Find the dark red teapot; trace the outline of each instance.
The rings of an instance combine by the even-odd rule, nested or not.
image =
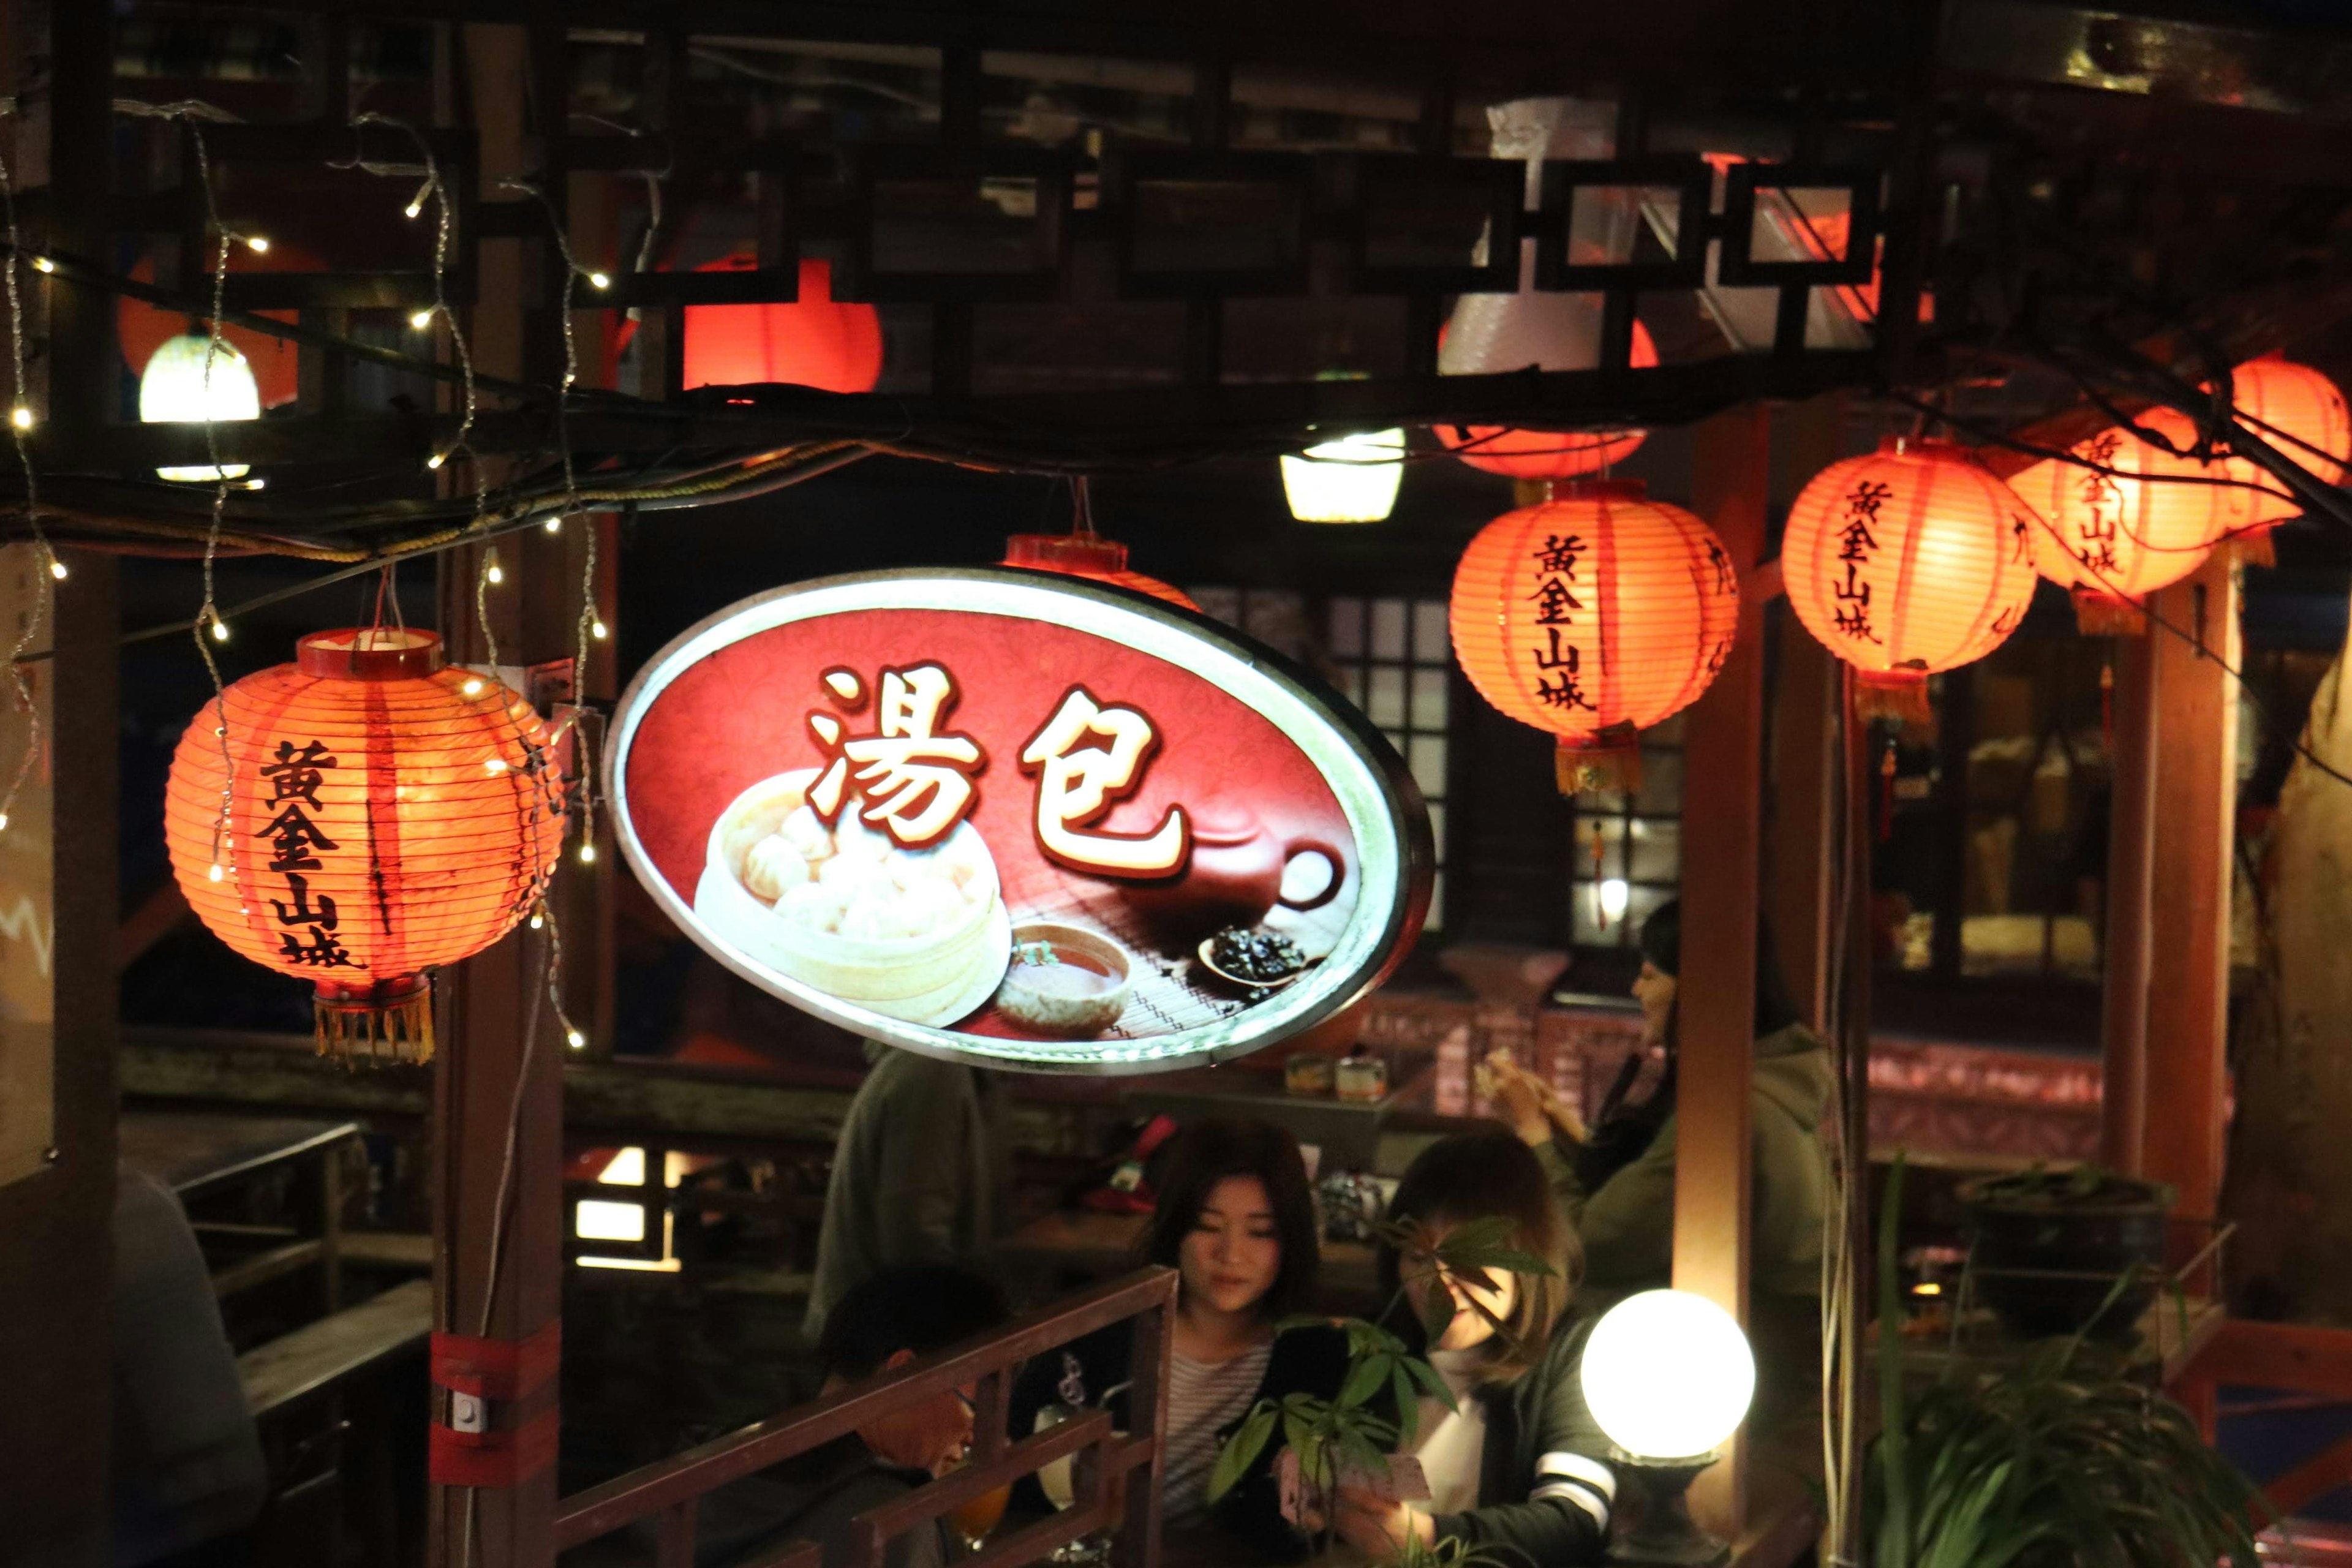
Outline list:
[[[1127,900],[1160,940],[1181,947],[1229,926],[1254,927],[1278,903],[1299,911],[1319,908],[1335,899],[1345,882],[1347,863],[1339,849],[1318,838],[1302,836],[1277,842],[1246,807],[1231,802],[1212,802],[1192,812],[1192,846],[1187,869],[1164,882],[1134,884],[1126,889]],[[1328,882],[1318,892],[1303,900],[1286,900],[1280,895],[1285,873],[1292,859],[1309,853],[1323,857],[1331,870]]]

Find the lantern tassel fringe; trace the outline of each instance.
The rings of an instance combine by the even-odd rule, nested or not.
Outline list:
[[[1874,719],[1895,720],[1907,726],[1928,726],[1934,721],[1925,676],[1883,675],[1857,672],[1854,699],[1856,718],[1866,721]]]
[[[315,1037],[318,1055],[336,1057],[347,1069],[366,1064],[421,1065],[431,1060],[436,1046],[432,1022],[432,993],[429,984],[404,995],[379,1002],[363,997],[317,995],[314,1002]]]
[[[1558,789],[1564,797],[1585,793],[1612,792],[1632,795],[1641,789],[1642,781],[1641,752],[1637,743],[1617,745],[1597,742],[1582,748],[1561,744],[1555,751],[1555,773]]]
[[[2147,629],[2144,605],[2138,601],[2109,595],[2090,593],[2077,587],[2072,595],[2079,632],[2085,637],[2129,637],[2144,635]]]

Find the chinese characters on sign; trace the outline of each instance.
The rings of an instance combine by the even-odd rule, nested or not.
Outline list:
[[[1874,560],[1881,546],[1874,532],[1881,509],[1893,493],[1890,484],[1864,479],[1845,498],[1846,516],[1838,534],[1839,550],[1835,560],[1843,566],[1843,578],[1832,578],[1835,630],[1859,641],[1883,642],[1871,620],[1872,584],[1863,574]]]
[[[276,916],[283,960],[308,968],[365,968],[352,959],[338,935],[341,918],[333,897],[311,893],[307,875],[323,868],[319,853],[336,851],[341,846],[328,837],[310,815],[320,809],[318,793],[327,774],[340,764],[315,739],[301,744],[280,739],[273,759],[257,769],[271,791],[266,805],[276,813],[257,836],[271,846],[266,871],[284,878],[287,899],[267,898]]]
[[[1545,705],[1567,713],[1598,711],[1584,689],[1583,658],[1575,616],[1585,609],[1579,575],[1580,558],[1587,549],[1581,535],[1547,535],[1544,543],[1528,553],[1535,562],[1535,589],[1530,597],[1538,608],[1533,624],[1545,639],[1530,651],[1539,672],[1533,695]]]
[[[808,726],[828,761],[808,796],[811,809],[830,827],[856,795],[863,798],[860,819],[884,829],[899,847],[916,849],[937,844],[973,810],[988,757],[971,735],[940,730],[959,695],[953,675],[936,662],[882,671],[874,733],[851,734],[842,714],[821,709],[810,712]],[[1038,844],[1051,858],[1070,868],[1119,877],[1158,879],[1184,866],[1190,848],[1190,825],[1181,806],[1171,806],[1155,829],[1137,834],[1088,829],[1139,787],[1160,739],[1147,716],[1131,708],[1104,705],[1082,685],[1071,689],[1020,752],[1020,770],[1037,778],[1034,824]],[[856,671],[835,668],[822,678],[835,706],[853,715],[866,707],[867,685]]]

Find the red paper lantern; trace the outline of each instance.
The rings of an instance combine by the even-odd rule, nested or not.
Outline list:
[[[1441,441],[1465,463],[1487,472],[1528,479],[1560,479],[1597,473],[1631,455],[1644,441],[1646,431],[1636,429],[1601,431],[1549,431],[1491,426],[1440,425],[1434,427]],[[1659,363],[1654,342],[1638,319],[1633,324],[1629,363],[1633,368],[1650,368]]]
[[[2034,530],[2033,558],[2041,574],[2072,591],[2081,628],[2089,635],[2136,635],[2145,627],[2141,605],[2147,595],[2188,576],[2202,563],[2217,541],[2252,523],[2254,491],[2217,481],[2232,478],[2223,462],[2198,463],[2139,438],[2118,426],[2074,447],[2072,454],[2096,468],[2050,458],[2033,465],[2011,479],[2011,485],[2048,525]],[[2156,407],[2138,416],[2138,421],[2185,451],[2198,439],[2194,423],[2176,411]]]
[[[1925,718],[1927,677],[1982,658],[2021,625],[2038,583],[2032,550],[2041,521],[2014,492],[1963,448],[1945,442],[1887,438],[1875,453],[1832,464],[1806,484],[1790,509],[1780,553],[1783,582],[1791,609],[1812,636],[1858,673],[1864,712]]]
[[[831,297],[829,263],[804,258],[799,264],[798,300],[792,303],[698,305],[685,309],[683,386],[793,384],[846,393],[870,392],[879,380],[883,361],[882,335],[877,313],[872,304],[835,302]],[[753,270],[757,261],[748,257],[732,257],[697,268],[702,272]]]
[[[1065,535],[1024,534],[1010,536],[1003,565],[1059,574],[1105,583],[1139,592],[1198,613],[1199,605],[1182,591],[1162,581],[1128,569],[1126,544],[1094,534],[1073,533]]]
[[[1547,501],[1506,513],[1476,535],[1456,568],[1451,594],[1450,626],[1455,657],[1479,694],[1505,714],[1559,737],[1557,772],[1562,790],[1625,786],[1639,773],[1635,730],[1661,722],[1699,697],[1719,669],[1737,630],[1740,595],[1734,564],[1711,528],[1685,510],[1648,500],[1640,481],[1587,480],[1562,485]]]
[[[299,393],[299,346],[291,341],[229,322],[222,330],[223,340],[236,348],[252,370],[263,408],[278,407],[295,400]],[[208,335],[204,319],[123,296],[117,302],[117,333],[123,358],[135,374],[143,374],[150,359],[163,343],[183,334]],[[279,241],[262,253],[239,244],[230,247],[228,270],[231,274],[322,271],[325,266],[314,254]],[[136,282],[153,283],[153,261],[142,257],[129,274]],[[290,310],[255,312],[268,319],[294,324],[298,312]]]
[[[2341,390],[2321,373],[2276,356],[2265,356],[2235,367],[2231,372],[2232,405],[2252,434],[2266,441],[2329,486],[2342,485],[2352,453],[2352,413]],[[2226,459],[2226,470],[2231,478],[2263,486],[2263,492],[2246,491],[2255,525],[2300,516],[2304,506],[2275,476],[2245,458]]]
[[[205,924],[240,954],[314,985],[320,1049],[421,1060],[432,1054],[430,971],[488,948],[532,909],[554,865],[565,830],[560,784],[544,726],[523,698],[494,679],[443,666],[440,638],[426,631],[383,629],[327,631],[301,638],[297,659],[236,681],[183,734],[167,780],[166,846],[182,891]]]

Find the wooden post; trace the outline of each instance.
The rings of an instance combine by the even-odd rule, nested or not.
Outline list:
[[[2150,899],[2156,858],[2158,759],[2158,698],[2156,678],[2157,650],[2151,635],[2117,640],[2113,694],[2113,782],[2104,926],[2102,1161],[2111,1171],[2136,1175],[2142,1170],[2147,1120],[2147,1037],[2152,929]]]
[[[523,928],[444,975],[436,1077],[433,1200],[436,1332],[520,1342],[558,1321],[562,1278],[562,1067],[567,1046],[544,985],[548,931]],[[514,1484],[475,1488],[436,1482],[432,1488],[427,1556],[432,1568],[551,1568],[557,1479],[551,1443],[542,1464],[520,1463]],[[509,668],[565,658],[572,647],[576,540],[530,528],[502,542],[508,579],[487,601],[499,662]],[[527,169],[521,119],[528,79],[525,35],[519,26],[467,26],[468,91],[481,135],[484,184]],[[527,365],[521,305],[532,244],[487,239],[481,247],[479,301],[471,316],[475,361],[488,374],[534,374]],[[453,663],[487,658],[474,604],[479,551],[468,548],[444,558],[440,621]],[[544,1433],[557,1419],[557,1381],[551,1373],[516,1398],[488,1401],[487,1421],[497,1431]],[[431,1415],[437,1424],[454,1420],[452,1396],[436,1390]],[[527,1451],[532,1439],[506,1439]]]
[[[1832,897],[1835,866],[1837,778],[1840,766],[1838,715],[1843,698],[1842,666],[1786,607],[1779,612],[1777,672],[1772,693],[1771,758],[1765,904],[1779,951],[1783,979],[1806,1020],[1819,1029],[1829,1016]],[[1780,470],[1774,495],[1785,504],[1809,479],[1839,458],[1845,399],[1842,394],[1821,396],[1787,411],[1781,423],[1785,437],[1772,455]]]
[[[2157,595],[2156,613],[2188,637],[2153,630],[2157,731],[2165,748],[2153,795],[2162,845],[2152,864],[2151,903],[2164,917],[2152,924],[2147,1006],[2144,1175],[2177,1189],[2179,1215],[2200,1221],[2216,1215],[2222,1170],[2227,992],[2235,795],[2237,688],[2222,666],[2235,667],[2240,657],[2238,568],[2231,552],[2217,552],[2195,575]]]
[[[1714,683],[1689,712],[1686,727],[1682,837],[1683,871],[1674,1285],[1717,1301],[1746,1326],[1751,1171],[1751,1082],[1761,810],[1763,606],[1744,601],[1738,637]],[[1769,484],[1768,411],[1750,404],[1710,419],[1697,430],[1694,500],[1743,574],[1753,570],[1763,547]],[[1721,1462],[1701,1476],[1691,1495],[1696,1517],[1718,1534],[1738,1537],[1745,1520],[1745,1445],[1735,1437]]]

